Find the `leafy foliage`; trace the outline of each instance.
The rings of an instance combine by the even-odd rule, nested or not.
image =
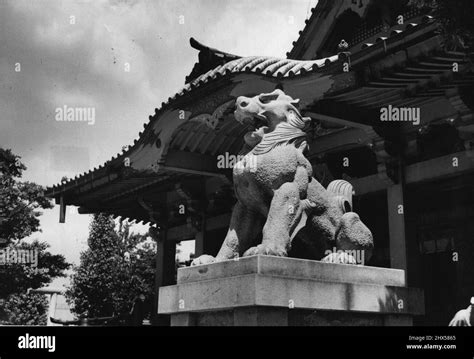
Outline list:
[[[3,249],[3,254],[8,251],[25,250],[36,252],[37,256],[37,265],[17,263],[5,263],[0,268],[0,298],[5,298],[14,293],[20,293],[25,292],[29,289],[35,289],[48,284],[56,277],[64,276],[64,271],[70,267],[62,255],[54,255],[46,250],[50,246],[46,243],[41,243],[35,240],[31,243],[20,242],[18,245],[11,245]]]
[[[49,245],[36,240],[31,243],[23,242],[23,238],[40,230],[38,218],[41,214],[40,209],[53,208],[51,201],[44,196],[43,187],[34,183],[19,181],[26,166],[21,162],[19,157],[13,154],[11,150],[0,148],[0,240],[1,259],[0,267],[0,322],[4,324],[27,325],[37,325],[46,324],[46,297],[41,294],[26,294],[29,288],[35,289],[50,283],[53,278],[64,275],[64,271],[70,266],[62,255],[54,255],[47,251]],[[34,257],[34,265],[11,259],[9,253],[19,253],[19,251],[26,251]]]
[[[26,167],[20,160],[18,156],[13,155],[12,151],[0,148],[0,238],[3,238],[8,243],[24,238],[37,231],[40,231],[38,218],[41,214],[40,209],[48,209],[53,208],[52,202],[44,196],[44,191],[42,186],[29,182],[20,182],[18,179],[22,174]]]
[[[8,320],[2,323],[0,320],[0,324],[21,325],[46,325],[47,319],[47,308],[48,302],[46,298],[43,294],[35,293],[22,293],[10,295],[6,301],[4,301],[3,309],[0,309],[0,313],[3,310],[2,314],[8,318]]]
[[[130,228],[128,224],[116,231],[113,219],[109,216],[96,213],[90,226],[90,232],[88,240],[89,248],[81,254],[79,266],[75,268],[71,286],[66,293],[69,303],[73,305],[73,311],[80,317],[90,317],[119,316],[128,314],[135,298],[140,294],[144,294],[146,298],[151,298],[153,294],[155,255],[156,250],[154,242],[147,241],[147,236],[130,233]]]

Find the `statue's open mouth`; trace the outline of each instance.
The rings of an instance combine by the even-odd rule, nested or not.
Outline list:
[[[242,124],[247,125],[250,127],[254,130],[260,129],[260,128],[268,126],[268,122],[266,117],[262,115],[258,114],[255,114],[243,113],[240,111],[236,110],[234,113],[235,119]]]
[[[267,122],[266,118],[262,118],[258,116],[253,116],[251,121],[249,122],[250,126],[251,127],[256,130],[266,126],[268,125]]]

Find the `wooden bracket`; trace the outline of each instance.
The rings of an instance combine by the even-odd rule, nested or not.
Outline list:
[[[158,210],[153,208],[154,207],[150,204],[145,202],[142,197],[139,197],[137,200],[141,207],[145,209],[147,212],[149,216],[151,222],[157,224],[159,223],[160,215],[161,215],[161,211]]]

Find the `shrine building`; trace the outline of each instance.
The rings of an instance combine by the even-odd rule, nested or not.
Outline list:
[[[238,96],[253,96],[279,88],[292,97],[300,99],[299,108],[302,114],[312,119],[308,134],[309,152],[307,156],[313,166],[313,176],[326,187],[333,179],[345,179],[354,186],[354,209],[374,235],[375,252],[368,265],[405,269],[408,286],[424,289],[426,315],[415,319],[415,325],[447,325],[457,310],[466,308],[474,291],[474,97],[474,77],[471,54],[447,49],[438,31],[439,22],[425,9],[408,5],[408,1],[340,0],[320,0],[288,53],[286,58],[258,56],[242,57],[212,48],[191,39],[191,46],[197,50],[198,61],[185,80],[184,88],[154,110],[134,143],[102,165],[47,189],[47,195],[60,204],[60,221],[65,222],[66,206],[77,206],[81,214],[102,213],[148,223],[156,228],[157,254],[156,288],[175,282],[176,243],[195,239],[195,255],[217,253],[226,234],[233,204],[232,169],[218,166],[218,156],[237,156],[243,144],[243,135],[250,129],[233,118],[235,101]]]

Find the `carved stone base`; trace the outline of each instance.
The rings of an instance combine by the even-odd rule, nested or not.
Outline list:
[[[404,271],[400,270],[329,263],[305,260],[267,256],[254,256],[229,261],[178,269],[178,284],[160,288],[158,308],[159,314],[170,314],[172,326],[313,326],[336,325],[412,325],[412,316],[424,314],[424,304],[423,292],[419,289],[406,287]]]

